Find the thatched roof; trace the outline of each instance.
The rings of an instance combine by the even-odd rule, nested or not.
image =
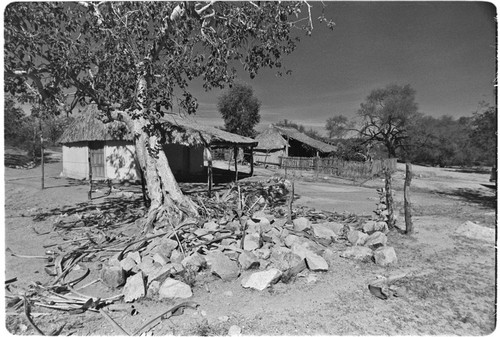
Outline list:
[[[254,138],[258,143],[256,150],[273,150],[282,149],[286,147],[288,143],[282,136],[277,129],[275,129],[272,125]]]
[[[66,129],[57,142],[62,144],[86,141],[122,140],[133,141],[133,136],[127,129],[124,123],[116,121],[109,123],[104,123],[97,118],[98,112],[96,105],[92,104],[86,107],[81,114],[77,115],[74,120]],[[119,134],[110,132],[110,128],[116,129],[117,127],[125,131]]]
[[[337,147],[320,141],[312,138],[294,128],[283,127],[279,126],[272,125],[260,135],[255,138],[260,142],[256,148],[265,150],[276,149],[282,148],[286,142],[283,136],[294,139],[311,147],[323,153],[328,153],[337,151]],[[281,142],[278,137],[279,137],[283,140]]]
[[[206,125],[201,124],[197,122],[191,117],[172,114],[168,114],[163,117],[161,121],[164,133],[167,143],[173,143],[190,146],[195,145],[208,145],[216,147],[233,146],[249,147],[257,145],[256,140],[231,133]],[[58,143],[70,143],[82,141],[117,140],[133,140],[133,136],[126,127],[123,122],[112,122],[125,128],[124,134],[117,138],[114,132],[110,133],[108,125],[113,123],[106,124],[97,118],[98,111],[95,105],[89,105],[85,110],[83,114],[77,117],[60,138]]]

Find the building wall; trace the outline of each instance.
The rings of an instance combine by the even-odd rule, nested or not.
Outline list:
[[[163,146],[164,150],[169,162],[169,164],[173,173],[176,177],[186,177],[190,175],[196,175],[204,173],[203,158],[203,146],[189,147],[181,145],[175,144],[168,144]]]
[[[140,175],[135,158],[135,148],[132,142],[116,141],[107,141],[104,146],[105,168],[105,173],[106,179],[131,180],[140,180]],[[174,144],[164,145],[164,150],[166,154],[173,173],[177,177],[187,178],[191,175],[197,175],[204,174],[203,155],[204,146],[190,147]],[[77,142],[63,145],[63,170],[62,175],[69,178],[82,179],[87,179],[89,174],[88,161],[88,142]]]
[[[254,162],[261,164],[272,164],[279,165],[280,163],[280,156],[286,156],[285,149],[281,149],[283,150],[277,150],[269,151],[268,153],[261,151],[254,151]]]
[[[132,142],[116,141],[107,141],[104,147],[105,163],[105,174],[107,179],[130,180],[139,180],[140,175],[137,169],[135,158],[135,147]]]
[[[78,143],[64,144],[62,150],[63,170],[62,175],[66,177],[78,179],[83,179],[88,177],[88,151],[87,142],[76,142]]]

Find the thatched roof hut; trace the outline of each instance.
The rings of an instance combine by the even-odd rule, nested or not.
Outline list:
[[[103,123],[98,117],[99,111],[95,105],[89,105],[84,110],[82,114],[77,116],[60,138],[59,143],[63,144],[63,175],[74,178],[88,178],[90,173],[94,179],[130,179],[135,180],[140,176],[135,160],[134,136],[123,122],[117,121],[109,123]],[[164,140],[163,147],[174,175],[181,177],[204,174],[203,154],[206,148],[219,147],[251,147],[258,145],[256,141],[250,138],[237,135],[209,126],[198,123],[192,118],[168,114],[161,121],[163,130]]]

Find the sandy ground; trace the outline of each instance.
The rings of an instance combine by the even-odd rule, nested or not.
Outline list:
[[[415,166],[412,193],[415,233],[410,236],[394,232],[389,233],[388,244],[394,247],[398,255],[398,265],[390,267],[381,267],[372,263],[362,263],[337,257],[329,261],[330,271],[323,273],[306,273],[291,284],[279,283],[261,292],[242,288],[239,281],[225,282],[210,275],[201,275],[193,289],[193,300],[200,305],[198,310],[186,309],[183,315],[164,320],[152,331],[153,335],[177,334],[188,335],[225,335],[231,325],[238,325],[245,335],[479,335],[490,334],[496,327],[495,302],[495,237],[485,241],[455,235],[456,228],[468,220],[490,229],[496,226],[496,191],[487,187],[489,175]],[[56,162],[46,166],[45,190],[40,190],[40,168],[26,170],[5,168],[5,246],[20,255],[44,255],[43,245],[58,240],[50,221],[33,222],[33,215],[45,211],[86,202],[88,185],[60,178],[61,164]],[[385,183],[380,178],[359,185],[347,180],[321,176],[316,181],[311,174],[295,172],[296,207],[303,205],[330,211],[369,215],[374,210],[378,198],[376,189]],[[64,322],[63,335],[117,335],[112,326],[99,314],[88,312],[76,315],[38,309],[51,315],[34,318],[44,332]],[[5,279],[17,277],[16,288],[21,289],[36,281],[45,282],[50,279],[38,260],[15,257],[5,253]],[[174,303],[145,299],[133,304],[138,314],[117,313],[112,316],[125,330],[132,331]],[[370,294],[366,285],[378,275],[392,275],[410,273],[397,284],[408,290],[405,296],[383,301]],[[14,334],[29,335],[35,333],[22,316],[9,314],[5,317],[7,329]],[[399,166],[394,178],[396,208],[401,218],[404,166]],[[284,173],[258,167],[250,180],[264,180]],[[330,247],[339,254],[347,247],[337,242]],[[94,203],[104,202],[105,198],[97,198]],[[88,288],[89,292],[100,290]]]

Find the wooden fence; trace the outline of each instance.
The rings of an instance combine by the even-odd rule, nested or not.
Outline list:
[[[334,158],[302,157],[280,157],[280,167],[285,169],[298,170],[310,170],[319,173],[357,180],[358,179],[369,179],[381,173],[384,167],[388,168],[392,171],[396,170],[397,159],[395,158],[380,160],[376,160],[364,162],[346,161],[340,159]]]

